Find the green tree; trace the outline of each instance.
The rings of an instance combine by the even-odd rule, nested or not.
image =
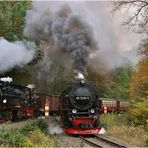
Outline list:
[[[129,98],[129,91],[131,78],[133,73],[133,70],[132,65],[131,67],[128,63],[127,65],[124,65],[114,70],[112,73],[113,80],[114,84],[110,90],[109,91],[111,92],[109,92],[111,96],[118,98],[127,98],[125,99]]]
[[[21,40],[22,40],[27,37],[24,37],[23,32],[25,22],[25,18],[27,9],[31,8],[31,1],[0,1],[0,37],[4,37],[6,39],[10,41]],[[41,61],[42,61],[43,57],[44,56],[42,51],[38,49],[34,58],[28,65],[20,68],[21,67],[16,67],[7,72],[3,73],[0,74],[0,77],[4,77],[7,76],[12,77],[14,82],[20,84],[27,85],[25,84],[31,83],[31,75],[29,71],[28,67],[36,64]],[[39,46],[40,46],[40,42],[39,41],[35,41],[36,45]]]
[[[29,1],[0,1],[0,36],[5,38],[6,39],[10,41],[20,40],[23,39],[23,31],[25,19],[26,14],[26,10],[31,7],[31,2]],[[17,67],[5,73],[1,73],[0,76],[0,77],[4,77],[7,76],[12,77],[14,82],[17,83],[26,85],[29,82],[30,78],[28,71],[23,68],[19,68]]]
[[[24,23],[25,19],[26,11],[31,5],[31,2],[29,1],[0,1],[0,28],[1,26],[0,32],[0,36],[5,38],[10,41],[12,41],[18,39],[22,39],[23,37],[23,31]]]
[[[28,68],[23,67],[25,68],[14,67],[16,68],[14,68],[11,70],[7,72],[3,73],[0,74],[0,77],[11,77],[12,78],[14,83],[18,84],[27,85],[31,83],[32,83],[31,76],[31,75],[27,69]]]
[[[133,72],[133,68],[128,64],[115,69],[115,70],[112,71],[105,74],[99,74],[94,72],[90,69],[88,70],[88,74],[87,78],[95,82],[96,88],[97,86],[98,93],[99,93],[101,97],[106,97],[123,98],[129,98],[129,90],[131,78]]]

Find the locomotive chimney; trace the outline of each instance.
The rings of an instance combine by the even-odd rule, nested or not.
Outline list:
[[[80,72],[76,70],[74,71],[75,75],[75,79],[85,79],[84,75]]]

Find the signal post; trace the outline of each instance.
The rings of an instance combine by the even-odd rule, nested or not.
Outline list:
[[[104,114],[107,114],[107,106],[104,106]]]
[[[49,116],[49,101],[46,97],[45,110],[45,118],[48,118]]]

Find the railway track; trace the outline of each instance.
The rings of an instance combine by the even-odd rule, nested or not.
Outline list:
[[[84,136],[80,136],[81,139],[91,146],[95,147],[106,148],[113,148],[117,147],[120,148],[118,147],[125,148],[129,147],[124,144],[120,142],[114,141],[116,140],[111,140],[111,139],[103,135],[92,135],[91,137],[89,136],[90,137],[86,136],[88,137]]]

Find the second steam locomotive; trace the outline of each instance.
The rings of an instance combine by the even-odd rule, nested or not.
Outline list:
[[[38,116],[39,112],[39,103],[36,97],[35,98],[32,91],[33,90],[29,88],[21,85],[11,84],[7,82],[4,82],[0,81],[0,123],[5,122],[11,120],[21,119],[26,118],[32,118],[36,116]]]

